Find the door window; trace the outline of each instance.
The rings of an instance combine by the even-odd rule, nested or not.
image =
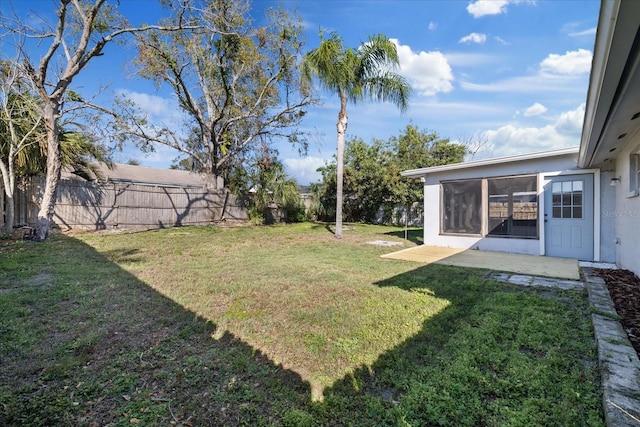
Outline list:
[[[562,219],[581,219],[583,216],[583,180],[574,180],[575,181],[552,182],[552,217]]]

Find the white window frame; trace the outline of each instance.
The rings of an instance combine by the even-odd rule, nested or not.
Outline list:
[[[541,240],[540,215],[542,206],[539,188],[541,177],[537,174],[514,174],[516,175],[496,176],[477,178],[472,178],[440,181],[440,211],[439,215],[440,221],[439,235],[472,236],[487,238],[508,239]],[[491,234],[489,228],[489,198],[488,181],[495,179],[520,178],[518,177],[533,177],[536,181],[536,208],[537,212],[536,223],[536,236],[507,235]],[[445,224],[445,213],[446,205],[444,185],[470,181],[481,182],[481,206],[479,211],[481,228],[480,233],[471,233],[458,231],[448,230]]]
[[[532,239],[539,239],[539,229],[540,209],[539,196],[537,190],[539,176],[532,174],[525,174],[523,175],[515,175],[496,177],[491,177],[485,178],[486,182],[493,181],[520,178],[533,178],[535,182],[533,191],[528,191],[529,196],[535,196],[535,234],[531,235],[524,235],[514,234],[513,229],[511,234],[503,234],[493,233],[490,224],[491,220],[490,201],[491,197],[496,197],[497,195],[491,195],[487,187],[486,196],[488,207],[485,213],[486,217],[484,219],[488,227],[485,235],[488,237]],[[514,218],[512,218],[515,213],[513,209],[517,202],[513,202],[517,198],[518,192],[515,192],[510,195],[506,195],[509,200],[508,205],[508,210],[507,221],[513,225]]]
[[[483,182],[483,178],[474,178],[470,179],[464,179],[444,181],[440,182],[440,235],[479,236],[484,236],[484,223],[485,223],[482,210],[485,196]],[[448,200],[445,200],[445,185],[450,185],[462,183],[472,183],[472,182],[480,184],[480,200],[475,201],[481,205],[479,205],[476,212],[479,216],[480,226],[479,232],[468,232],[451,230],[445,223],[446,219],[446,211]]]
[[[640,195],[640,151],[632,152],[629,156],[629,193],[628,197],[636,197]]]

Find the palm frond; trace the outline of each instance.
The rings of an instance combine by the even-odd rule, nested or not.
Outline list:
[[[371,70],[388,69],[398,68],[399,60],[396,47],[384,34],[378,34],[370,37],[367,41],[360,46],[358,50],[361,61],[360,72],[365,74]]]
[[[378,34],[371,36],[357,49],[345,49],[341,39],[334,31],[326,40],[322,33],[320,46],[308,53],[303,64],[303,72],[308,78],[317,77],[320,84],[323,88],[341,94],[345,94],[348,100],[355,104],[367,97],[375,101],[388,101],[394,103],[404,112],[408,106],[408,101],[412,91],[408,81],[400,75],[393,71],[399,67],[399,59],[396,47],[384,34]]]
[[[399,107],[402,112],[406,111],[411,93],[411,87],[405,78],[398,74],[391,72],[385,72],[384,74],[366,79],[362,85],[363,89],[369,98],[375,101],[386,102],[390,102]]]

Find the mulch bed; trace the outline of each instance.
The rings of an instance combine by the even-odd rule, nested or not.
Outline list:
[[[596,269],[596,273],[603,278],[609,290],[613,302],[617,312],[621,319],[621,323],[627,334],[636,352],[640,355],[640,278],[632,272],[628,270],[602,269]]]

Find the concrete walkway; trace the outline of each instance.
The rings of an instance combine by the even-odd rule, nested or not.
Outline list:
[[[580,272],[577,260],[573,259],[511,253],[448,248],[424,245],[414,247],[383,255],[382,258],[387,258],[418,262],[427,264],[434,263],[465,267],[488,269],[495,271],[503,271],[535,276],[539,276],[572,280],[580,280]]]
[[[594,269],[582,267],[584,281],[558,279],[500,272],[490,275],[495,279],[502,282],[523,286],[554,287],[566,290],[578,290],[586,288],[588,293],[592,320],[597,347],[603,392],[603,404],[606,426],[611,427],[640,427],[640,363],[637,353],[629,341],[626,333],[618,320],[617,314],[604,280],[595,274]]]

